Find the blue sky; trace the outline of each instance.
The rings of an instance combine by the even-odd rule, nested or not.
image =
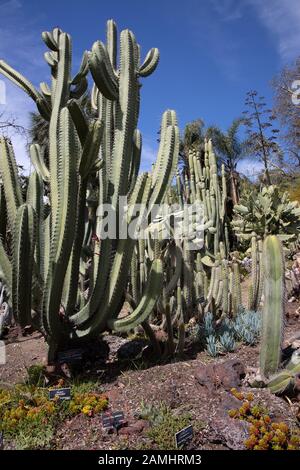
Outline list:
[[[95,40],[105,38],[105,24],[107,19],[112,18],[117,22],[119,30],[129,28],[134,32],[144,54],[152,47],[158,47],[161,55],[159,66],[154,74],[143,80],[141,111],[139,125],[144,137],[143,156],[143,165],[146,169],[155,156],[157,146],[156,140],[161,114],[167,107],[177,110],[181,130],[187,122],[200,117],[208,124],[216,124],[225,129],[244,109],[245,93],[251,89],[257,89],[260,95],[266,96],[267,102],[272,103],[272,93],[270,81],[283,65],[299,56],[300,32],[300,0],[126,0],[88,0],[84,2],[65,0],[0,0],[0,57],[22,72],[36,85],[48,79],[48,68],[43,59],[44,45],[41,39],[41,32],[57,26],[73,35],[74,65],[79,63],[82,50],[90,48]],[[6,84],[7,105],[0,105],[0,110],[17,116],[20,122],[26,126],[28,122],[28,111],[35,108],[29,98],[11,84]],[[28,166],[22,138],[14,136],[17,158]],[[247,161],[241,165],[242,170],[252,169],[253,165]]]

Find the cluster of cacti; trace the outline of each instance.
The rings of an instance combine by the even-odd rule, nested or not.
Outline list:
[[[279,370],[283,324],[284,269],[282,252],[278,238],[271,236],[262,241],[268,233],[278,233],[283,241],[295,239],[300,223],[300,208],[273,186],[264,189],[234,208],[236,217],[231,225],[239,238],[251,239],[251,280],[247,313],[243,308],[239,259],[231,254],[227,208],[227,185],[224,166],[219,170],[211,141],[205,141],[203,154],[192,145],[188,150],[188,164],[183,171],[177,170],[175,187],[170,187],[176,172],[179,150],[179,133],[175,111],[166,111],[162,117],[158,157],[151,173],[139,173],[143,138],[137,128],[140,102],[140,78],[150,75],[156,68],[159,58],[158,49],[151,49],[142,64],[140,60],[140,48],[130,30],[123,30],[120,36],[119,66],[117,63],[117,32],[115,23],[111,20],[107,24],[107,44],[97,40],[90,51],[85,51],[77,74],[72,76],[72,49],[70,36],[57,28],[41,35],[49,50],[45,56],[51,72],[51,84],[41,83],[39,91],[25,77],[1,60],[0,72],[20,87],[34,100],[41,115],[49,124],[49,146],[47,163],[43,157],[43,150],[37,143],[30,146],[30,155],[35,170],[30,176],[26,196],[22,189],[12,145],[8,138],[0,138],[0,291],[0,336],[4,318],[12,311],[22,330],[30,325],[43,332],[49,345],[49,361],[55,360],[58,350],[94,338],[106,329],[121,332],[129,331],[141,324],[151,340],[157,354],[182,354],[191,321],[195,317],[205,338],[206,349],[214,357],[221,351],[233,351],[239,341],[252,345],[257,341],[260,325],[257,313],[264,292],[261,358],[261,373],[268,378]],[[272,391],[282,390],[293,381],[300,366],[295,356],[291,364],[270,381]],[[82,99],[87,92],[89,71],[93,80],[91,99],[94,115],[88,117],[82,106]],[[168,339],[163,352],[153,330],[153,325],[165,330]],[[151,221],[152,209],[165,201],[169,204]],[[125,299],[130,306],[129,315],[119,318]],[[137,217],[136,208],[140,204],[146,210],[142,217]],[[109,227],[108,207],[116,226]],[[179,237],[174,228],[179,220],[181,229]],[[45,187],[49,196],[49,204],[44,203]],[[7,295],[4,305],[4,284]]]
[[[154,205],[162,202],[177,165],[179,137],[175,113],[169,110],[163,115],[158,158],[152,173],[139,174],[142,141],[138,128],[140,78],[150,75],[157,66],[159,54],[157,49],[151,49],[141,65],[140,49],[132,32],[124,29],[120,36],[120,61],[117,69],[117,35],[115,22],[109,20],[107,27],[107,43],[95,42],[90,52],[85,51],[78,73],[71,78],[72,62],[71,37],[57,28],[50,32],[43,33],[43,39],[50,50],[44,55],[51,69],[51,85],[42,82],[39,92],[25,77],[0,60],[0,71],[30,95],[34,100],[42,116],[49,121],[49,168],[44,161],[41,148],[36,144],[30,147],[31,158],[36,170],[30,177],[26,201],[23,200],[12,146],[7,139],[1,138],[0,172],[2,180],[1,197],[5,199],[10,230],[14,234],[12,256],[6,253],[4,245],[0,241],[0,256],[1,276],[11,294],[14,314],[21,327],[33,324],[44,332],[49,345],[49,360],[54,359],[58,348],[65,347],[70,341],[77,342],[93,337],[106,328],[120,331],[132,329],[148,317],[160,293],[163,273],[161,260],[154,255],[146,287],[135,310],[126,318],[117,319],[123,304],[135,242],[134,238],[118,236],[126,231],[134,219],[134,205],[143,203],[149,213]],[[89,123],[78,102],[88,88],[87,74],[90,70],[93,79],[92,104],[98,117]],[[103,237],[105,218],[101,207],[109,203],[118,222],[116,236]],[[50,187],[50,212],[45,210],[43,203],[44,182]],[[128,197],[127,207],[122,207],[121,197]]]
[[[281,393],[293,386],[297,375],[300,371],[300,357],[297,350],[293,355],[290,361],[283,370],[280,371],[282,356],[282,347],[285,316],[285,284],[284,257],[281,243],[278,237],[271,235],[265,239],[263,249],[264,277],[264,303],[262,315],[262,328],[260,352],[260,373],[264,379],[267,379],[267,384],[273,393]]]
[[[155,247],[160,252],[160,256],[163,261],[164,278],[161,294],[157,306],[150,319],[153,324],[159,324],[169,336],[171,331],[170,321],[173,329],[179,333],[189,322],[193,317],[202,318],[204,312],[212,311],[216,318],[223,316],[235,317],[241,309],[242,305],[239,264],[236,259],[229,261],[225,258],[225,252],[223,242],[218,243],[221,251],[216,257],[201,254],[201,250],[190,250],[188,237],[183,236],[182,239],[152,240],[153,226],[157,228],[162,219],[159,217],[159,223],[150,225],[150,229],[147,240],[139,240],[136,244],[135,250],[131,265],[131,276],[128,299],[133,308],[139,300],[145,287],[151,262],[154,258]]]
[[[229,261],[225,258],[224,254],[220,253],[217,257],[211,268],[210,281],[208,282],[206,273],[203,268],[203,262],[202,265],[202,275],[204,279],[203,286],[203,290],[205,301],[205,311],[210,311],[214,312],[219,311],[223,313],[223,315],[236,316],[242,306],[241,285],[239,265],[236,259]]]
[[[232,222],[233,229],[240,240],[250,240],[252,236],[252,232],[263,238],[271,234],[277,235],[282,242],[290,242],[294,240],[299,236],[300,218],[300,208],[298,202],[290,200],[288,193],[281,194],[277,186],[263,187],[260,192],[252,191],[245,194],[241,199],[239,204],[234,206],[234,210],[235,216]]]
[[[189,150],[189,164],[187,170],[182,173],[177,172],[177,178],[176,185],[180,204],[189,203],[189,204],[202,203],[203,207],[203,229],[205,233],[204,243],[208,252],[217,255],[220,251],[220,242],[223,242],[226,255],[230,249],[230,244],[228,234],[228,221],[226,212],[227,194],[227,186],[224,165],[222,165],[221,172],[221,176],[219,177],[216,157],[211,140],[205,140],[204,155],[202,162],[200,152],[192,146]]]

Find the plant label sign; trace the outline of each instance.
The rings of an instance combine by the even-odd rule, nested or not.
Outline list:
[[[71,388],[60,388],[58,389],[50,389],[49,392],[49,399],[52,400],[59,398],[59,400],[71,400]]]
[[[117,411],[119,412],[114,412],[112,413],[113,423],[114,428],[118,430],[120,428],[125,424],[124,414],[125,413]]]
[[[124,413],[120,411],[115,412],[111,413],[106,413],[102,415],[102,425],[105,430],[109,431],[114,429],[119,430],[125,423],[126,425],[126,421],[124,417]]]
[[[190,425],[184,428],[180,431],[175,434],[176,447],[179,448],[181,447],[187,442],[193,438],[193,427],[194,426]]]
[[[113,418],[111,414],[103,414],[102,417],[102,423],[103,429],[105,429],[107,431],[113,431],[114,427]]]
[[[58,362],[61,364],[65,363],[68,364],[80,362],[82,359],[82,349],[69,349],[71,350],[62,351],[58,353]]]

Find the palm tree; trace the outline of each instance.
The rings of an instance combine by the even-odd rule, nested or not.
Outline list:
[[[180,148],[179,152],[180,162],[183,166],[183,172],[188,175],[189,171],[189,151],[194,148],[201,153],[204,149],[204,131],[205,125],[203,119],[198,119],[191,122],[186,125],[184,131],[183,136],[180,143]]]
[[[239,127],[244,124],[244,119],[239,118],[234,120],[225,133],[221,131],[219,127],[215,126],[209,127],[206,132],[206,137],[212,139],[213,145],[217,153],[219,163],[224,164],[226,172],[229,176],[230,185],[230,194],[233,205],[238,204],[239,199],[238,180],[237,164],[245,155],[246,148],[247,144],[246,141],[241,141],[238,135]]]

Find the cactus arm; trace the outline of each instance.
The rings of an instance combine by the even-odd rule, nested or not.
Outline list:
[[[222,259],[222,283],[223,281],[222,288],[222,295],[223,299],[222,300],[223,311],[227,316],[230,310],[228,299],[229,295],[229,276],[228,261],[224,259],[223,261]]]
[[[110,60],[111,63],[114,70],[116,70],[117,64],[116,65],[117,59],[117,30],[116,23],[112,20],[108,20],[107,23],[107,49]]]
[[[155,185],[158,179],[159,175],[163,168],[165,164],[164,158],[166,157],[166,149],[168,142],[167,133],[168,127],[173,126],[177,126],[177,121],[175,112],[172,110],[168,110],[163,113],[161,121],[160,130],[160,140],[158,153],[156,161],[152,172],[152,176],[153,186]]]
[[[106,46],[100,41],[97,41],[93,44],[91,53],[89,55],[89,66],[92,76],[97,87],[100,92],[108,99],[112,101],[116,100],[118,97],[118,88],[117,77],[110,61]]]
[[[159,159],[161,154],[161,161],[158,160],[158,166],[160,170],[156,181],[152,179],[152,183],[153,191],[149,203],[149,213],[155,204],[159,204],[163,201],[168,188],[171,181],[173,177],[172,170],[174,159],[176,161],[178,157],[179,145],[179,132],[177,126],[168,126],[166,130],[166,136],[164,136],[166,141],[166,147],[163,152],[159,152],[158,159]]]
[[[49,49],[55,52],[59,51],[58,50],[58,46],[57,42],[54,37],[53,33],[47,31],[43,31],[45,32],[42,32],[42,38],[45,43]]]
[[[153,261],[145,293],[136,309],[132,313],[126,317],[121,319],[112,319],[108,321],[108,325],[112,330],[120,332],[128,331],[135,328],[139,324],[147,319],[151,313],[159,296],[161,293],[163,278],[163,264],[161,260],[157,259]]]
[[[44,314],[48,332],[52,335],[57,335],[58,339],[62,333],[62,324],[58,315],[60,306],[60,302],[65,274],[71,253],[74,236],[74,228],[73,224],[76,219],[77,211],[76,201],[78,192],[78,165],[80,153],[79,139],[67,108],[66,107],[61,110],[59,120],[60,124],[59,129],[62,144],[59,150],[59,157],[62,162],[60,172],[58,176],[61,182],[58,186],[57,205],[57,213],[54,214],[53,231],[51,242],[49,267],[44,298]]]
[[[267,386],[271,391],[273,393],[278,394],[282,394],[287,390],[292,388],[295,384],[296,378],[300,372],[300,357],[297,351],[295,351],[292,356],[291,361],[287,364],[286,368],[275,375],[268,381]]]
[[[267,385],[271,392],[275,394],[280,394],[284,392],[290,385],[292,381],[294,376],[291,372],[287,370],[284,370],[278,374],[269,381]]]
[[[86,76],[89,70],[88,61],[89,52],[88,51],[84,51],[78,73],[73,77],[71,84],[74,85],[78,85]]]
[[[69,317],[74,311],[76,304],[76,297],[78,288],[79,274],[79,269],[81,252],[84,236],[85,220],[84,215],[86,203],[86,198],[87,181],[81,181],[78,199],[78,214],[76,223],[75,234],[71,257],[70,256],[69,264],[65,279],[65,289],[64,298],[62,299],[62,303],[65,307],[65,314]]]
[[[4,60],[0,60],[0,73],[7,77],[10,81],[18,86],[30,96],[35,102],[39,111],[46,120],[49,120],[50,113],[50,109],[48,104],[46,100],[37,90],[32,84],[29,80],[28,80],[21,74],[7,64]]]
[[[88,132],[85,143],[83,147],[82,152],[79,169],[79,173],[82,179],[86,179],[93,168],[94,165],[99,154],[100,145],[103,133],[103,121],[95,120],[90,126],[89,132]]]
[[[41,149],[39,145],[40,144],[32,144],[30,147],[30,155],[33,166],[34,165],[35,169],[46,183],[50,181],[50,174],[48,169],[45,163],[43,158]]]
[[[91,94],[91,103],[92,109],[97,111],[98,109],[98,102],[100,94],[100,92],[94,82],[92,87]]]
[[[108,192],[108,185],[113,184],[112,177],[112,171],[111,167],[113,146],[114,126],[115,103],[106,99],[102,94],[98,94],[98,106],[99,108],[98,113],[99,117],[105,124],[104,129],[104,133],[103,138],[101,144],[101,158],[103,159],[105,166],[105,172],[101,172],[101,176],[100,189],[102,193],[102,202],[106,201],[107,196]]]
[[[21,188],[19,180],[18,175],[17,167],[14,154],[13,149],[11,145],[5,138],[1,137],[0,140],[0,173],[2,178],[7,209],[9,225],[13,227],[14,222],[18,207],[23,203]]]
[[[40,271],[41,265],[41,248],[40,241],[43,237],[43,230],[44,209],[43,198],[44,190],[43,181],[41,177],[37,172],[33,172],[30,177],[27,192],[26,202],[31,205],[35,212],[36,219],[37,225],[36,235],[35,254],[35,262],[37,266],[38,271]]]
[[[132,135],[136,127],[138,100],[138,86],[135,68],[134,57],[134,42],[133,35],[127,30],[121,31],[121,49],[119,87],[119,99],[116,103],[116,123],[112,161],[112,176],[113,186],[111,189],[111,204],[117,211],[119,202],[119,197],[127,193],[128,178],[130,167],[128,155],[132,155],[133,147]]]
[[[233,270],[232,275],[232,302],[233,316],[235,316],[238,314],[239,310],[242,306],[242,297],[241,288],[240,275],[239,266],[238,262],[234,260],[232,266]]]
[[[21,74],[8,65],[4,60],[0,60],[0,73],[1,73],[8,78],[15,84],[25,91],[35,102],[36,100],[41,98],[41,96],[37,90],[32,84],[29,80],[28,80]]]
[[[13,312],[19,324],[23,327],[31,324],[31,313],[32,281],[37,224],[36,223],[36,217],[32,206],[24,203],[17,211],[14,230],[13,249],[12,280],[12,292]]]
[[[0,184],[0,240],[1,238],[5,239],[6,235],[7,225],[7,210],[5,197],[4,188],[3,184]]]
[[[137,128],[134,133],[133,140],[133,154],[130,171],[129,180],[129,193],[132,191],[137,179],[140,166],[141,157],[142,145],[142,137],[140,132]]]
[[[40,273],[42,277],[43,281],[45,281],[47,277],[47,273],[49,265],[50,255],[50,215],[48,215],[46,219],[44,221],[42,225],[42,229],[43,237],[40,238],[40,247],[41,245],[40,252],[41,256],[40,263]]]
[[[45,82],[41,82],[40,85],[40,89],[42,93],[46,100],[46,97],[48,101],[50,100],[51,102],[51,89],[47,83]]]
[[[82,146],[84,145],[86,137],[88,133],[89,129],[86,119],[80,107],[77,102],[73,99],[72,99],[68,101],[67,106],[71,115],[73,122],[75,126]]]
[[[182,249],[181,247],[178,243],[175,247],[175,251],[176,265],[174,273],[166,287],[166,295],[170,295],[176,287],[177,283],[182,271],[182,257],[183,259],[182,253]]]
[[[159,62],[159,50],[156,48],[152,48],[147,54],[145,58],[144,62],[142,65],[139,69],[139,75],[143,77],[147,77],[148,76],[154,72]]]
[[[61,33],[59,36],[59,58],[57,66],[57,72],[55,80],[55,88],[52,94],[53,103],[49,129],[49,159],[51,178],[51,212],[52,220],[54,221],[58,212],[59,176],[62,172],[63,162],[59,154],[58,138],[59,132],[59,125],[60,111],[66,104],[68,100],[71,64],[71,38],[65,33]]]
[[[263,248],[264,270],[264,301],[260,355],[260,365],[261,373],[266,377],[277,372],[281,359],[283,331],[284,313],[284,262],[282,248],[279,239],[275,236],[269,236],[265,239]]]

